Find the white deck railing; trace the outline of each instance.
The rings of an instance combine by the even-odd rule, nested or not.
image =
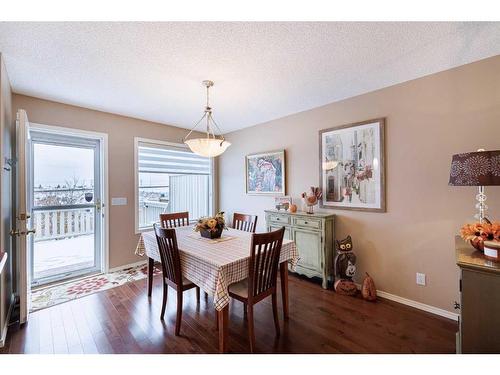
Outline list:
[[[94,208],[76,208],[68,209],[60,208],[62,209],[40,210],[33,211],[33,225],[36,230],[34,241],[40,241],[75,237],[94,233]],[[167,211],[168,203],[155,201],[142,201],[139,212],[140,223],[151,223],[159,221],[159,215]]]
[[[34,211],[33,219],[36,232],[34,237],[35,241],[49,240],[80,236],[94,233],[94,208],[75,208],[73,209],[59,209]]]
[[[139,202],[139,222],[141,226],[148,225],[152,223],[158,222],[160,214],[168,212],[167,210],[169,203],[165,202],[153,201],[145,200]]]

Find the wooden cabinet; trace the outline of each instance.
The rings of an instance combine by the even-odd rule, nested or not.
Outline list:
[[[322,285],[326,290],[329,282],[333,282],[332,272],[333,270],[334,248],[334,215],[323,213],[308,214],[304,212],[291,213],[286,211],[266,210],[266,226],[268,231],[276,230],[285,226],[285,238],[292,240],[296,243],[300,258],[295,272],[310,277],[318,277],[322,279]]]
[[[292,237],[291,230],[289,227],[285,227],[285,231],[284,236],[285,239],[292,240]],[[280,229],[282,226],[276,224],[272,224],[268,226],[267,230],[270,231],[274,231]]]
[[[322,240],[320,235],[313,231],[297,228],[293,228],[292,231],[294,240],[298,249],[300,260],[298,266],[305,269],[304,273],[314,276],[314,273],[321,269],[322,264]]]
[[[460,269],[460,304],[456,306],[460,310],[459,321],[459,333],[457,339],[457,353],[500,353],[500,297],[500,263],[489,260],[457,236],[456,243],[457,264]]]

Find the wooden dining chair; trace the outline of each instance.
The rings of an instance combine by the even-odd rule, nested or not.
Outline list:
[[[234,229],[242,230],[243,231],[255,233],[257,221],[258,216],[254,215],[242,214],[238,213],[234,213],[233,215],[233,219],[232,224]]]
[[[189,224],[189,212],[178,212],[174,213],[166,213],[160,214],[160,223],[162,228],[173,228],[177,227],[188,226]]]
[[[276,336],[279,337],[280,333],[277,305],[277,292],[276,288],[280,254],[285,229],[284,227],[276,231],[252,235],[250,251],[249,270],[248,278],[242,281],[229,286],[229,293],[231,297],[244,303],[245,311],[247,311],[249,342],[250,340],[250,350],[252,353],[255,346],[255,341],[253,311],[253,306],[270,295],[272,296],[272,307],[276,332]]]
[[[175,330],[175,335],[179,336],[181,324],[183,301],[183,292],[196,287],[196,294],[197,302],[200,303],[200,288],[183,276],[181,266],[179,250],[177,244],[176,234],[175,229],[171,229],[162,228],[154,224],[154,228],[160,254],[162,270],[163,290],[163,299],[160,319],[163,320],[165,312],[168,294],[168,285],[176,290],[177,294],[177,312]]]

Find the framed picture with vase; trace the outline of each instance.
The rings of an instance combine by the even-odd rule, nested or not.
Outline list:
[[[289,196],[278,196],[280,197],[275,197],[275,208],[279,210],[282,209],[284,209],[285,211],[289,211],[288,210],[292,204],[292,198]]]
[[[384,142],[385,124],[385,118],[380,118],[321,130],[319,134],[319,146],[320,188],[323,193],[319,203],[321,208],[357,210],[363,211],[386,212],[385,201],[385,146]]]

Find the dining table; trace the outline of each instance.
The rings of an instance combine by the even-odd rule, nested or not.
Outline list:
[[[189,226],[175,228],[181,263],[182,274],[213,298],[214,307],[217,312],[219,344],[219,352],[224,353],[228,351],[228,341],[229,295],[229,285],[246,279],[249,274],[249,263],[252,233],[230,228],[224,230],[222,236],[218,239],[209,239],[202,237]],[[294,242],[284,238],[279,261],[283,316],[284,320],[288,320],[289,311],[288,294],[288,269],[295,270],[299,257],[298,251]],[[136,255],[148,257],[148,297],[152,294],[153,273],[154,263],[161,261],[155,233],[152,229],[141,233],[135,252]]]

